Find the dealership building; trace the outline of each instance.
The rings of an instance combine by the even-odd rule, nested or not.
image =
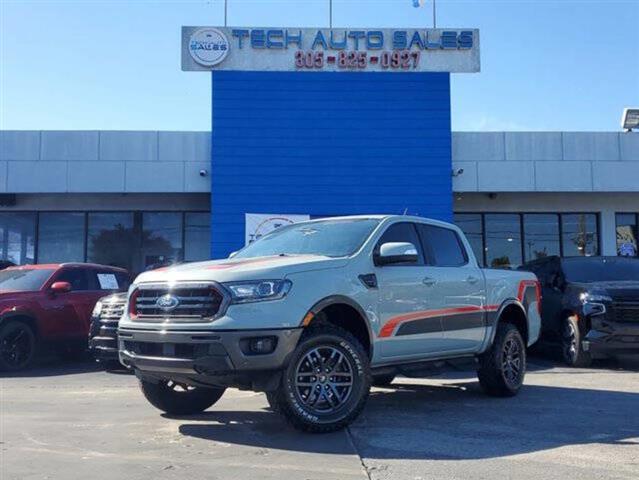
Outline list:
[[[514,266],[544,255],[637,255],[639,200],[639,134],[623,132],[451,132],[450,74],[479,72],[479,33],[475,30],[426,30],[258,29],[184,27],[181,68],[212,75],[212,132],[128,131],[0,131],[0,258],[19,264],[76,261],[88,261],[123,266],[134,272],[162,263],[224,257],[267,230],[298,219],[366,213],[413,214],[456,222],[466,233],[481,264],[494,267]]]

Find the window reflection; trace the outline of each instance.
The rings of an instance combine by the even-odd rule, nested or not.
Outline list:
[[[85,217],[84,213],[52,213],[44,212],[40,214],[38,224],[38,263],[83,262],[85,253]]]
[[[463,231],[473,250],[475,256],[479,264],[483,265],[484,262],[483,257],[483,235],[481,214],[454,214],[454,223]]]
[[[589,256],[598,254],[598,244],[597,219],[595,214],[562,214],[562,244],[564,256]]]
[[[140,246],[139,238],[134,227],[134,216],[132,212],[88,213],[88,233],[87,256],[88,261],[101,264],[125,268],[131,272],[137,271],[135,258]]]
[[[9,261],[18,264],[29,264],[34,263],[35,257],[35,213],[0,213],[0,259]]]
[[[153,268],[177,262],[182,260],[182,213],[143,213],[143,222],[142,255],[143,269]]]
[[[560,255],[559,217],[555,214],[524,214],[523,218],[524,236],[524,243],[525,261],[529,261],[544,257],[555,255]]]
[[[185,213],[185,248],[184,257],[185,261],[198,261],[210,259],[210,253],[211,247],[210,240],[211,236],[210,227],[210,213]]]
[[[616,246],[617,254],[621,256],[637,256],[638,252],[637,243],[637,218],[635,214],[622,214],[616,214]]]
[[[493,268],[510,268],[518,266],[522,263],[520,217],[518,214],[485,214],[486,246],[486,257],[487,265]]]

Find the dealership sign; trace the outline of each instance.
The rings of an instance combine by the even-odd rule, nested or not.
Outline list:
[[[476,72],[480,71],[479,33],[478,29],[344,29],[196,27],[184,26],[182,30],[182,71],[232,70],[237,71],[338,71],[412,72]]]
[[[310,220],[310,216],[301,214],[245,214],[245,246],[280,227],[304,221]]]

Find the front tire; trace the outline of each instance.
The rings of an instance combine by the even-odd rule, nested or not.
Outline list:
[[[214,388],[194,387],[168,380],[164,380],[156,382],[152,382],[144,380],[140,380],[140,386],[143,393],[146,398],[153,406],[166,413],[173,415],[189,415],[201,413],[217,402],[222,396],[225,390],[224,388]]]
[[[570,367],[585,368],[591,365],[592,361],[591,355],[587,352],[583,350],[582,343],[582,336],[576,316],[569,316],[564,321],[562,328],[562,357],[565,363]]]
[[[360,343],[353,335],[341,328],[330,324],[320,323],[308,328],[292,355],[283,375],[281,386],[272,397],[275,403],[275,408],[297,429],[310,432],[323,433],[342,429],[352,422],[363,410],[370,390],[371,376],[368,356]]]
[[[28,367],[31,363],[35,355],[36,349],[36,337],[32,328],[26,323],[19,321],[8,321],[0,325],[0,371],[19,371]]]
[[[507,397],[516,395],[522,386],[526,370],[526,355],[525,344],[519,331],[514,325],[507,323],[498,323],[495,337],[491,348],[479,357],[480,367],[478,371],[478,378],[483,391],[492,396]]]

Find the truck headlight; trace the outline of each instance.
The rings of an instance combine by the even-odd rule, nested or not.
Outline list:
[[[99,317],[101,313],[103,304],[101,303],[103,302],[99,301],[95,304],[93,311],[92,312],[92,317]]]
[[[258,280],[254,281],[236,282],[225,283],[224,286],[231,292],[232,298],[232,303],[245,303],[281,299],[288,293],[292,285],[291,280]]]
[[[613,299],[609,296],[604,294],[592,293],[580,293],[580,300],[584,303],[611,303]]]

